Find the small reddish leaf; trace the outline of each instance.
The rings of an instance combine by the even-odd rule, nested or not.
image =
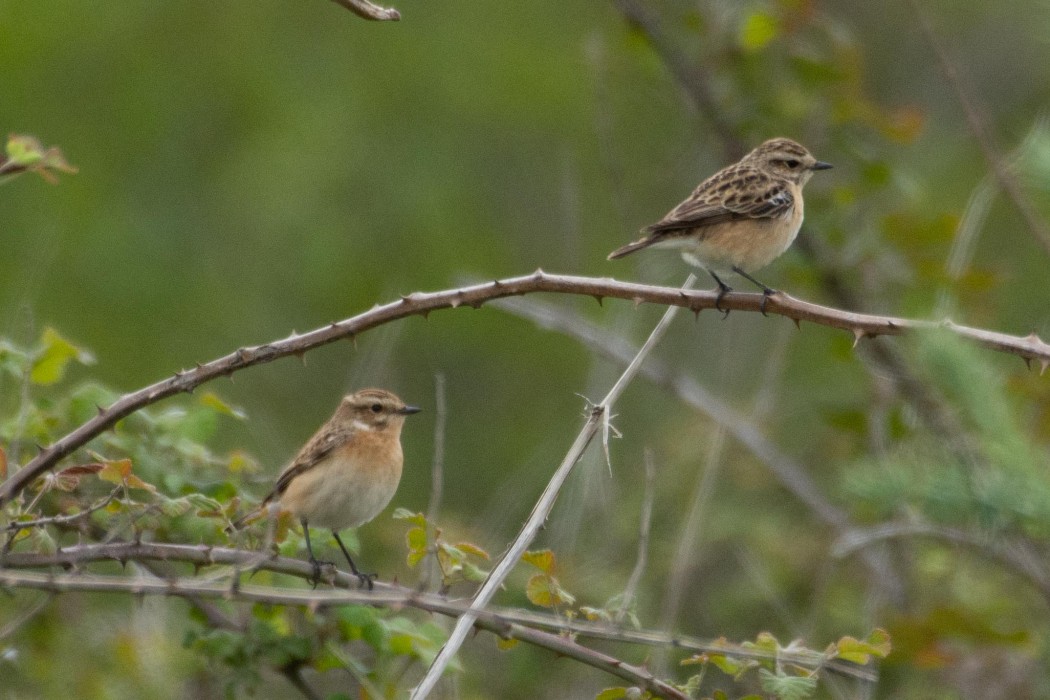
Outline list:
[[[2,447],[0,447],[0,480],[4,480],[7,478],[8,464],[7,460],[6,453]]]
[[[64,469],[58,473],[62,475],[81,476],[92,474],[97,474],[104,469],[104,464],[98,462],[75,465]]]

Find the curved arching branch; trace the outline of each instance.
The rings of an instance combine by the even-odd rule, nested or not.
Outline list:
[[[414,315],[426,316],[436,310],[464,307],[479,308],[490,300],[541,292],[590,296],[600,300],[607,297],[645,303],[690,308],[694,313],[715,308],[717,293],[618,281],[614,279],[552,274],[538,270],[533,274],[434,292],[416,292],[344,320],[307,332],[261,345],[242,348],[190,370],[176,372],[173,376],[124,396],[73,431],[48,446],[0,486],[0,507],[58,462],[126,416],[170,396],[191,391],[209,381],[257,365],[292,355],[298,356],[317,347],[354,336],[390,322]],[[855,313],[809,303],[780,292],[767,299],[765,312],[852,332],[855,340],[882,335],[899,335],[916,331],[944,329],[991,349],[1016,355],[1027,362],[1036,361],[1044,372],[1050,364],[1050,346],[1034,334],[1022,337],[954,324],[948,320],[938,322]],[[763,304],[763,294],[730,292],[719,303],[723,309],[758,312]]]

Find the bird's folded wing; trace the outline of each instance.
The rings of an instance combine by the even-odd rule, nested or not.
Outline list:
[[[295,477],[310,469],[334,451],[348,442],[350,436],[344,431],[327,431],[315,434],[294,459],[279,476],[273,489],[262,503],[266,503],[281,495]]]
[[[748,219],[776,218],[785,215],[794,204],[794,198],[786,183],[761,175],[758,180],[747,183],[747,187],[728,194],[709,189],[703,193],[700,188],[658,222],[645,228],[643,232],[655,236],[706,227],[735,220]]]

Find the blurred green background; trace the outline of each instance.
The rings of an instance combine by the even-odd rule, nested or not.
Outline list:
[[[79,3],[0,2],[0,128],[57,144],[81,171],[53,186],[27,176],[0,188],[0,334],[27,345],[49,325],[96,354],[97,366],[75,370],[126,392],[231,351],[338,320],[410,292],[544,270],[679,285],[688,271],[673,253],[647,252],[612,264],[604,256],[684,198],[698,181],[735,157],[614,2],[480,3],[404,0],[401,23],[369,24],[328,2]],[[836,305],[822,274],[831,270],[855,290],[861,311],[954,320],[1010,333],[1050,335],[1046,248],[989,180],[989,167],[910,5],[783,0],[744,3],[662,2],[644,6],[661,22],[671,46],[698,66],[730,131],[748,148],[771,136],[791,136],[837,167],[808,185],[804,233],[824,252],[815,258],[794,249],[758,277],[798,297]],[[732,440],[712,463],[713,423],[664,390],[638,379],[616,408],[611,474],[596,450],[585,460],[562,496],[540,543],[558,552],[563,583],[596,606],[621,590],[634,560],[643,483],[642,450],[652,448],[657,469],[653,546],[638,603],[644,626],[656,627],[669,565],[702,472],[713,468],[677,631],[705,637],[804,636],[813,647],[881,625],[915,643],[874,692],[889,697],[981,697],[955,657],[925,664],[919,651],[942,640],[925,615],[949,609],[969,623],[950,643],[1016,659],[1025,697],[1045,696],[1050,679],[1029,667],[1046,661],[1046,601],[949,548],[895,551],[911,595],[904,610],[868,594],[868,572],[853,558],[831,558],[833,533],[779,486],[755,457]],[[405,429],[406,473],[393,505],[424,511],[430,490],[436,375],[447,382],[444,527],[496,553],[509,541],[578,430],[586,397],[599,400],[621,370],[575,341],[489,306],[416,317],[310,353],[246,371],[210,387],[249,416],[223,423],[215,448],[248,450],[263,466],[244,486],[255,497],[350,389],[379,384],[426,408]],[[864,521],[879,511],[842,486],[842,470],[891,451],[885,441],[924,438],[924,423],[839,331],[754,314],[679,316],[656,356],[759,424],[764,434],[807,469],[834,502]],[[922,5],[1044,228],[1050,208],[1050,127],[1044,121],[1050,86],[1050,5],[1034,2],[936,3]],[[549,677],[533,678],[543,652],[500,653],[481,636],[463,653],[462,697],[590,697],[609,682],[559,662]],[[978,356],[1045,457],[1048,383],[1010,356]],[[127,602],[93,612],[67,596],[17,663],[52,663]],[[180,680],[155,688],[154,697],[192,697],[196,661],[175,640],[145,629],[180,603],[150,602],[136,609],[140,638],[169,644],[157,666]],[[615,301],[544,298],[639,343],[662,311]],[[361,530],[362,556],[388,579],[415,580],[404,561],[403,527],[384,516]],[[87,665],[107,662],[79,657],[37,689],[48,698],[70,683],[81,697],[132,697],[134,685],[91,686]],[[980,639],[978,621],[1017,643]],[[971,249],[960,242],[966,215],[975,216]],[[1015,595],[1010,609],[967,606]],[[98,656],[111,659],[119,644],[104,634]],[[987,212],[972,206],[983,185],[991,193]],[[946,260],[962,248],[963,265],[953,275]]]

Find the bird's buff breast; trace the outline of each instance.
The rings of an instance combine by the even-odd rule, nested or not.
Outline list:
[[[739,220],[715,225],[705,229],[700,237],[687,236],[667,241],[680,249],[682,256],[690,264],[714,271],[728,273],[735,267],[749,273],[761,269],[785,252],[795,239],[801,227],[803,218],[802,201],[798,200],[787,216],[765,219]]]
[[[360,444],[368,440],[359,440],[354,446],[337,451],[308,471],[294,478],[280,498],[281,507],[288,510],[298,518],[306,518],[311,526],[339,530],[359,526],[373,519],[388,505],[397,489],[401,475],[403,458],[399,443],[395,441],[396,447]]]

